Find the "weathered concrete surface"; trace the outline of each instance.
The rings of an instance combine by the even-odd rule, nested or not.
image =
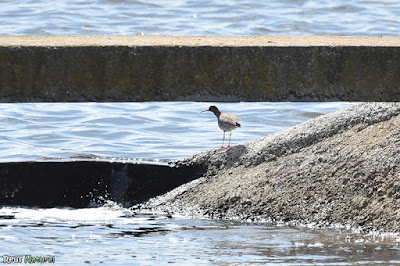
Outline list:
[[[358,105],[313,119],[294,127],[242,145],[235,146],[230,149],[221,151],[212,150],[196,155],[181,162],[184,165],[200,165],[208,167],[208,173],[200,179],[191,182],[147,203],[146,207],[182,212],[193,210],[212,217],[278,221],[316,223],[321,225],[346,224],[356,227],[400,233],[400,103],[372,103]]]
[[[182,167],[174,167],[146,164],[119,163],[88,161],[74,161],[70,162],[34,162],[0,163],[0,205],[16,205],[50,207],[58,206],[85,207],[92,203],[100,203],[106,200],[112,200],[121,204],[130,206],[147,200],[152,197],[162,194],[201,175],[201,169]]]
[[[351,37],[283,36],[215,37],[133,36],[42,36],[14,37],[2,36],[0,40],[0,100],[9,102],[30,101],[157,101],[169,100],[238,101],[302,101],[306,100],[379,101],[400,101],[400,37]]]
[[[70,46],[209,46],[232,47],[263,46],[298,46],[302,47],[315,46],[372,46],[395,47],[400,47],[399,37],[385,36],[281,36],[202,36],[140,36],[130,35],[132,36],[104,35],[77,35],[73,36],[0,36],[0,46],[42,46],[47,47]]]

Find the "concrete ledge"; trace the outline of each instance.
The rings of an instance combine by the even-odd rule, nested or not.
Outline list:
[[[400,37],[346,37],[288,36],[216,37],[193,36],[189,37],[157,36],[27,36],[25,37],[0,37],[0,100],[10,102],[39,101],[162,101],[185,100],[198,101],[325,101],[330,100],[353,101],[400,101]]]
[[[203,46],[226,47],[246,47],[251,46],[274,47],[287,47],[291,46],[298,47],[323,46],[354,46],[359,47],[363,46],[400,47],[400,38],[385,36],[381,37],[377,36],[129,36],[107,35],[77,35],[73,36],[0,36],[0,46],[37,46],[50,47],[73,46],[128,46],[132,47],[139,46],[190,46],[194,47]]]

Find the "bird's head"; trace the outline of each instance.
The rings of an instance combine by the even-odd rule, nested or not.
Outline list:
[[[209,108],[201,112],[211,111],[212,112],[217,116],[221,113],[217,107],[215,106],[210,106]]]
[[[202,111],[202,112],[211,111],[212,112],[219,111],[217,107],[215,106],[211,106],[207,109]]]

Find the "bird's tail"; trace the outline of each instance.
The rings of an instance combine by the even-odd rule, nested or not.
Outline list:
[[[240,124],[236,122],[236,127],[241,127],[241,124]]]

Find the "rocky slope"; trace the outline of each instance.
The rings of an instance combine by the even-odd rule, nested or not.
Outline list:
[[[400,103],[369,103],[358,105],[321,116],[294,127],[245,144],[237,145],[227,150],[210,150],[176,163],[180,165],[201,165],[207,171],[203,177],[149,202],[146,206],[181,212],[195,210],[211,217],[224,218],[315,223],[323,225],[340,224],[390,232],[400,232]]]

